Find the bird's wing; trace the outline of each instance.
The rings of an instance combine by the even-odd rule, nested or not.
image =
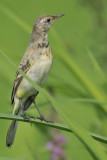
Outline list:
[[[11,99],[11,104],[15,103],[14,102],[14,98],[17,90],[23,78],[23,77],[17,70],[16,75],[13,86],[12,90]],[[25,73],[27,73],[31,66],[31,59],[25,58],[23,59],[22,60],[22,61],[19,66],[19,70],[20,69]]]

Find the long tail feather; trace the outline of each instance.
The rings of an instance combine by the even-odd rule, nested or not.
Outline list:
[[[18,121],[14,120],[11,120],[9,128],[7,133],[6,142],[6,146],[9,147],[13,144],[16,133],[17,128],[18,124]],[[20,103],[19,102],[15,104],[14,108],[13,115],[20,115],[21,111]]]

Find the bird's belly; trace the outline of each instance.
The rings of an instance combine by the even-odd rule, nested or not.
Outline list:
[[[51,67],[52,61],[51,59],[47,59],[45,60],[41,60],[37,62],[39,63],[36,62],[29,72],[27,74],[33,81],[40,85],[44,84],[43,83],[46,79],[49,73]]]
[[[27,73],[28,78],[29,77],[35,82],[39,85],[41,86],[43,84],[47,77],[49,73],[52,63],[52,59],[46,58],[48,59],[42,60],[40,60],[36,61],[36,62]],[[20,84],[20,85],[17,91],[16,96],[19,98],[28,97],[33,95],[38,91],[28,82],[29,81],[24,78]]]

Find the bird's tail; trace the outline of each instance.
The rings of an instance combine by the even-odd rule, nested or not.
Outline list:
[[[18,124],[18,121],[14,120],[11,120],[9,128],[7,133],[6,142],[6,146],[9,147],[13,144],[16,132]],[[13,115],[20,115],[21,111],[20,103],[18,100],[15,104],[13,112]]]

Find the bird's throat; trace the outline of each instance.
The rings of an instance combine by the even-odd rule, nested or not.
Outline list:
[[[38,32],[37,30],[36,32],[32,32],[30,39],[30,43],[43,43],[48,44],[48,33],[43,31],[39,32],[41,31]]]

